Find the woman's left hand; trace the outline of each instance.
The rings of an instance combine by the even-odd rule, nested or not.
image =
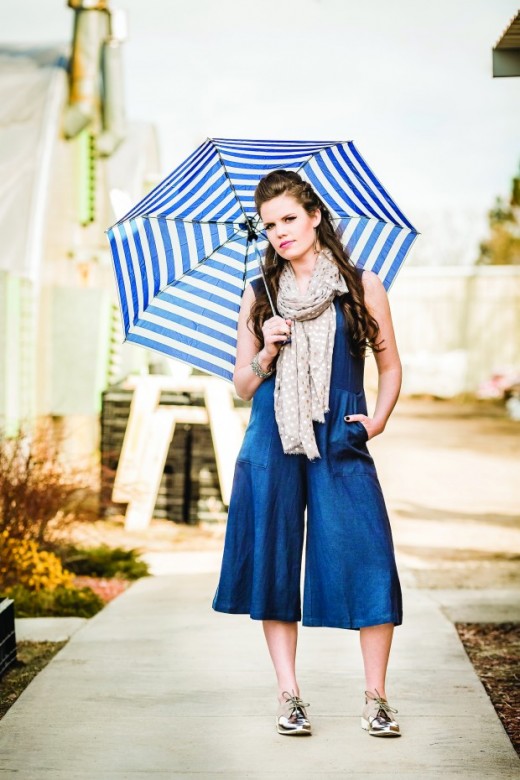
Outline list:
[[[358,421],[362,423],[366,429],[368,434],[368,440],[369,440],[383,431],[385,429],[378,422],[367,416],[362,414],[352,414],[347,416],[345,420],[347,424],[356,421]]]

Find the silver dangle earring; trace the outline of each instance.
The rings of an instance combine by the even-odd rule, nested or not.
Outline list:
[[[317,245],[318,243],[318,239],[317,228],[313,228],[315,229],[315,239],[313,249],[315,254],[319,254],[320,250]]]

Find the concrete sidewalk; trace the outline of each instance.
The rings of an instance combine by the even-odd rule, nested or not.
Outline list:
[[[275,732],[276,687],[260,623],[245,616],[219,615],[210,609],[218,573],[205,571],[194,574],[180,573],[142,579],[83,626],[22,695],[0,723],[0,777],[16,780],[128,780],[195,778],[230,780],[314,780],[345,777],[404,778],[519,778],[520,763],[464,651],[455,630],[431,595],[412,588],[404,589],[404,624],[396,629],[387,688],[391,704],[398,708],[403,737],[394,740],[374,739],[359,728],[364,686],[358,632],[335,629],[301,628],[299,646],[299,676],[302,696],[309,701],[314,733],[311,738],[291,739]]]

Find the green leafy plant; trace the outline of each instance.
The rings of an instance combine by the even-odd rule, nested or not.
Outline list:
[[[77,575],[83,575],[101,577],[119,577],[130,580],[134,580],[150,574],[148,564],[138,558],[139,551],[135,549],[125,549],[120,547],[112,548],[105,544],[91,548],[82,548],[71,546],[65,547],[58,551],[63,564],[67,570],[71,571]]]
[[[75,588],[60,586],[51,591],[47,590],[33,591],[22,585],[16,585],[4,590],[2,594],[14,600],[16,617],[66,617],[70,616],[90,618],[103,608],[104,604],[103,600],[89,588]]]

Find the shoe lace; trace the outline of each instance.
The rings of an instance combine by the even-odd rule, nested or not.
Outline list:
[[[294,690],[293,689],[292,695],[287,691],[282,692],[282,697],[287,697],[289,698],[284,698],[284,702],[288,704],[290,708],[291,715],[297,710],[301,709],[303,707],[309,707],[310,703],[304,702],[299,696],[295,695]]]
[[[366,697],[372,700],[377,703],[378,707],[377,715],[382,714],[384,718],[391,719],[391,713],[398,713],[398,710],[390,706],[387,700],[381,697],[381,696],[375,688],[376,697],[369,691],[365,691]]]

